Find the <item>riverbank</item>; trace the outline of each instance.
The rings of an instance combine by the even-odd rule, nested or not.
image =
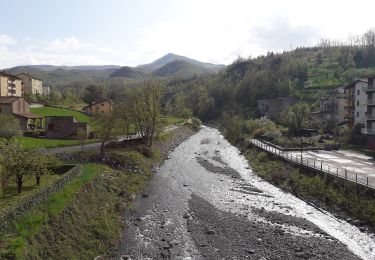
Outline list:
[[[289,193],[284,192],[252,173],[245,158],[240,154],[237,148],[229,144],[216,129],[205,127],[203,129],[176,148],[168,157],[145,190],[147,197],[139,197],[135,200],[131,211],[125,216],[127,225],[124,231],[124,239],[117,254],[113,259],[184,259],[333,259],[373,259],[374,243],[370,237],[362,233],[355,227],[346,223],[342,223],[337,219],[314,208]]]
[[[373,193],[364,191],[363,189],[359,189],[356,184],[348,183],[321,175],[317,173],[304,168],[303,169],[289,164],[269,154],[243,144],[239,146],[252,168],[255,174],[256,174],[272,184],[277,186],[284,190],[293,194],[311,205],[329,212],[335,216],[356,226],[362,231],[375,233],[375,203],[373,199]]]
[[[16,223],[5,233],[1,234],[0,243],[0,259],[7,259],[92,259],[100,255],[107,259],[106,253],[115,251],[122,238],[122,230],[124,226],[123,215],[126,209],[132,208],[133,202],[148,184],[157,168],[164,160],[172,149],[195,133],[190,127],[182,126],[156,140],[152,149],[148,149],[140,146],[128,147],[121,149],[108,149],[108,158],[116,160],[116,164],[112,165],[107,162],[88,162],[87,158],[93,156],[94,152],[80,153],[80,163],[84,164],[85,171],[80,178],[74,181],[46,202],[38,206],[29,214]],[[73,156],[68,159],[79,158]]]

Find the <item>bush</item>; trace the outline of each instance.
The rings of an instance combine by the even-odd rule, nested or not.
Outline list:
[[[256,157],[259,162],[267,162],[268,160],[268,154],[265,152],[261,152],[257,154]]]
[[[200,119],[196,117],[193,117],[192,120],[192,128],[197,131],[201,128],[202,123]]]

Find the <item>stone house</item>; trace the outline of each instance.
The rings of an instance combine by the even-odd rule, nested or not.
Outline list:
[[[83,111],[88,114],[91,115],[105,114],[109,114],[113,109],[113,104],[112,100],[101,100],[103,101],[94,102],[83,108]]]
[[[24,131],[30,131],[42,128],[42,117],[35,115],[30,112],[30,105],[23,98],[19,97],[0,97],[0,113],[8,115],[12,115],[19,119],[21,128]]]
[[[46,137],[53,139],[77,139],[81,131],[87,139],[89,135],[89,126],[87,123],[83,123],[78,121],[72,116],[48,116],[45,118],[46,130]]]
[[[280,120],[281,114],[284,110],[297,103],[296,99],[292,97],[276,97],[278,98],[270,99],[266,99],[258,100],[257,105],[258,110],[261,115],[266,117],[272,120],[276,121]]]
[[[22,85],[23,93],[26,94],[37,94],[42,95],[43,93],[43,85],[42,80],[31,75],[26,73],[21,73],[16,76],[22,79]]]
[[[21,78],[18,77],[2,71],[0,71],[0,97],[21,97],[22,95],[22,83]]]

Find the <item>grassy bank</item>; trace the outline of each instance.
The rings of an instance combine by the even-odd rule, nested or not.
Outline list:
[[[245,155],[255,173],[264,179],[288,191],[305,200],[334,213],[338,214],[342,217],[348,217],[364,221],[375,227],[375,202],[372,197],[367,196],[363,193],[358,192],[354,183],[345,183],[341,181],[336,181],[304,169],[299,169],[288,164],[283,161],[279,160],[264,152],[252,148],[246,150]]]
[[[160,164],[170,144],[178,142],[175,134],[170,132],[162,140],[156,141],[153,149],[142,146],[108,149],[105,161],[98,160],[98,151],[91,151],[73,154],[68,160],[72,160],[76,162],[95,161],[99,163],[84,163],[84,173],[68,184],[60,191],[56,193],[46,202],[37,207],[29,214],[25,216],[0,237],[0,259],[94,259],[98,254],[108,258],[110,253],[115,250],[120,241],[124,224],[121,217],[126,209],[131,209],[135,195],[140,193],[151,179],[153,166]]]
[[[48,139],[44,138],[24,137],[18,137],[17,140],[24,148],[33,148],[31,149],[40,148],[51,148],[69,146],[76,145],[80,145],[82,141],[78,140],[70,140]],[[83,142],[86,143],[98,142],[98,140],[96,139],[88,139]]]
[[[31,108],[31,112],[37,115],[44,116],[72,116],[78,120],[80,122],[89,122],[90,118],[90,117],[83,113],[69,109],[53,107],[49,107],[48,106],[44,107],[36,108]]]

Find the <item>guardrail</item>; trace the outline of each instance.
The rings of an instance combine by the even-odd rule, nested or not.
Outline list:
[[[356,183],[369,188],[375,189],[375,185],[369,182],[369,176],[364,176],[353,171],[348,170],[343,168],[339,168],[328,164],[322,161],[311,159],[304,159],[303,156],[291,153],[277,149],[263,142],[256,139],[251,139],[250,142],[254,145],[260,148],[281,158],[286,161],[309,168],[327,174],[355,183]]]

